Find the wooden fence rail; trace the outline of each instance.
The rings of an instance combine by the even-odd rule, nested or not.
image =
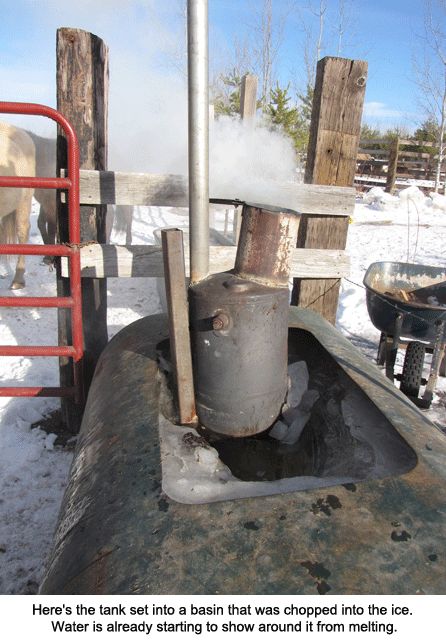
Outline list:
[[[103,204],[188,207],[187,180],[185,176],[170,174],[129,173],[106,171],[80,170],[80,203],[86,205]],[[353,187],[337,187],[321,185],[290,183],[269,184],[269,197],[271,201],[263,204],[287,207],[306,214],[337,216],[350,216],[353,212],[356,192]],[[243,190],[229,193],[220,191],[212,192],[211,197],[245,200]]]
[[[385,139],[361,139],[358,151],[355,183],[357,187],[363,184],[381,183],[386,186],[386,190],[391,192],[396,182],[401,184],[405,181],[412,179],[427,181],[434,181],[438,158],[438,146],[435,142],[412,140],[399,138]],[[446,169],[446,161],[442,163],[440,180],[444,182]],[[425,149],[432,149],[431,153]]]
[[[164,277],[162,250],[160,246],[148,245],[130,245],[126,246],[91,243],[81,248],[81,274],[83,278],[132,277]],[[343,250],[305,249],[296,248],[293,253],[292,262],[291,276],[297,278],[341,278],[349,275],[350,264],[348,255]],[[236,246],[210,246],[210,273],[216,273],[229,270],[234,267],[236,251]],[[68,259],[62,257],[62,264],[61,269],[63,277],[68,277]],[[186,272],[188,276],[189,262],[189,253],[187,245],[185,249]]]
[[[186,176],[161,174],[126,173],[107,171],[81,170],[80,181],[80,204],[99,205],[103,204],[187,207],[188,203]],[[146,245],[117,246],[94,243],[87,243],[81,250],[81,260],[82,276],[86,278],[129,277],[164,277],[161,247]],[[270,204],[294,209],[305,216],[325,216],[347,218],[353,213],[355,201],[355,188],[305,184],[285,183],[272,185]],[[295,249],[292,266],[292,276],[298,278],[340,278],[349,275],[349,258],[344,250],[300,248]],[[210,246],[210,273],[228,270],[234,266],[236,246]],[[67,261],[62,259],[61,273],[64,278],[68,272]],[[219,193],[214,197],[223,198],[233,198],[235,194]],[[237,197],[243,199],[243,193],[236,193]],[[186,246],[186,263],[188,259],[188,247]]]

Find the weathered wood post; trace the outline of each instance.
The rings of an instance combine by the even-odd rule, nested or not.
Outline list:
[[[389,157],[387,174],[385,191],[391,194],[394,188],[397,174],[398,157],[399,153],[399,147],[400,141],[398,136],[391,140],[389,147]]]
[[[367,62],[340,58],[326,57],[318,62],[312,113],[309,144],[304,182],[321,185],[352,186],[355,174],[357,153],[359,144],[361,120],[367,73]],[[345,249],[349,221],[347,216],[336,217],[332,216],[303,215],[299,229],[297,246],[306,248],[329,249]],[[333,279],[320,280],[316,279],[309,280],[295,279],[292,296],[292,304],[313,309],[334,324],[338,302],[340,281]]]
[[[240,115],[243,120],[254,120],[257,108],[257,87],[258,83],[257,76],[250,74],[245,74],[242,78],[241,82],[240,97]]]
[[[240,116],[244,123],[253,126],[255,121],[257,106],[257,97],[258,77],[252,74],[246,74],[242,77],[240,91]],[[235,244],[237,244],[240,232],[241,224],[241,208],[237,206],[234,212],[233,233],[233,240]]]
[[[107,164],[108,66],[108,49],[101,39],[90,33],[78,29],[62,28],[57,30],[57,108],[73,125],[79,140],[81,169],[107,170]],[[107,326],[107,280],[92,279],[91,281],[83,281],[82,294],[85,351],[84,370],[87,392],[99,356],[108,341]],[[81,242],[95,241],[101,243],[106,242],[106,206],[81,206]],[[74,431],[78,429],[81,410],[70,401],[63,401],[64,418],[70,429]],[[71,341],[67,310],[61,310],[59,314],[59,340],[62,345]],[[59,242],[68,241],[66,205],[59,203],[58,224]],[[58,171],[66,166],[65,153],[65,141],[59,131],[58,138]],[[71,384],[71,362],[61,359],[61,384]],[[66,291],[69,285],[67,280],[58,276],[58,293]]]

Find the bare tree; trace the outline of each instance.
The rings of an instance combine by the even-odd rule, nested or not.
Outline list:
[[[315,66],[317,65],[317,61],[321,58],[322,47],[323,43],[324,29],[325,16],[327,9],[327,4],[326,0],[319,0],[319,5],[317,9],[314,13],[318,21],[318,34],[316,44],[316,57]]]
[[[348,32],[350,36],[354,25],[352,0],[338,0],[337,13],[337,20],[334,29],[336,40],[336,48],[337,50],[336,55],[340,57],[345,46],[345,36]]]
[[[318,60],[322,57],[322,52],[324,48],[324,38],[325,18],[327,10],[327,0],[317,0],[316,4],[313,0],[308,0],[307,4],[302,7],[300,2],[295,5],[299,20],[300,26],[303,32],[303,55],[306,79],[305,81],[306,87],[313,87],[316,75],[316,68]],[[313,27],[316,20],[316,29]],[[308,15],[313,16],[308,20]]]
[[[253,47],[253,51],[255,63],[255,70],[260,79],[261,95],[261,100],[263,105],[268,101],[270,94],[271,88],[275,82],[275,66],[283,40],[284,28],[288,11],[286,10],[278,14],[276,10],[273,14],[273,0],[263,0],[260,11],[258,9],[253,30],[254,34]]]
[[[355,31],[355,23],[354,16],[356,7],[353,0],[306,0],[306,2],[295,0],[294,5],[294,11],[297,16],[298,25],[302,35],[300,47],[300,57],[304,59],[305,87],[313,87],[315,79],[317,62],[324,55],[330,55],[341,56],[347,46],[351,45],[351,39]]]
[[[264,109],[269,100],[271,88],[276,84],[276,77],[275,70],[283,40],[284,30],[289,10],[288,4],[279,8],[277,0],[254,0],[250,6],[250,15],[247,34],[243,40],[234,38],[228,59],[224,66],[224,70],[216,74],[212,84],[214,94],[228,100],[228,94],[233,91],[232,81],[228,83],[228,78],[233,79],[241,78],[245,73],[254,73],[259,79],[262,109]]]
[[[421,103],[428,117],[438,123],[438,156],[434,189],[436,193],[439,189],[442,165],[445,159],[446,101],[446,0],[425,0],[425,9],[424,32],[422,39],[424,51],[422,56],[417,56],[414,65],[416,82],[421,90]]]
[[[187,77],[187,0],[175,0],[169,7],[170,16],[169,28],[163,31],[161,54],[162,63],[157,62],[158,65],[162,64],[166,68],[175,72],[186,81]],[[155,25],[158,20],[157,8],[156,5],[149,5],[148,8],[149,15]]]
[[[261,48],[258,55],[260,63],[261,77],[262,96],[264,99],[268,97],[271,87],[271,79],[274,53],[273,48],[273,38],[272,27],[273,23],[272,14],[272,0],[264,0],[263,9],[260,22]]]

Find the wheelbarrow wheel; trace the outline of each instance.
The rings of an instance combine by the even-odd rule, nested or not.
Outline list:
[[[426,348],[424,344],[416,341],[411,341],[407,346],[401,378],[400,390],[406,395],[412,397],[418,397],[419,392],[422,381],[422,377]]]

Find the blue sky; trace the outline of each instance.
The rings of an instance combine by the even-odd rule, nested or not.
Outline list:
[[[110,109],[115,122],[119,117],[119,110],[131,111],[141,99],[142,89],[165,92],[163,81],[171,81],[177,89],[176,68],[184,63],[184,33],[181,21],[181,0],[19,0],[12,3],[0,0],[0,75],[1,99],[42,102],[55,106],[55,31],[58,26],[78,27],[92,31],[104,39],[110,47],[111,82]],[[385,128],[397,124],[414,129],[424,118],[417,97],[418,89],[413,79],[412,58],[420,55],[420,42],[417,38],[423,27],[423,0],[350,0],[349,12],[352,24],[345,37],[345,47],[340,53],[345,57],[365,59],[370,64],[366,95],[365,118],[370,124]],[[234,38],[242,43],[253,30],[256,12],[262,0],[209,0],[211,65],[213,70],[231,66]],[[311,26],[311,16],[305,8],[309,1],[317,4],[316,0],[273,0],[275,15],[279,17],[288,10],[282,45],[276,66],[277,75],[282,83],[304,84],[303,49],[303,33],[299,15]],[[336,23],[335,12],[337,0],[327,0],[329,8],[326,23],[327,46],[323,50],[323,55],[336,55],[334,40],[330,35]]]
[[[418,35],[423,33],[423,0],[350,0],[348,7],[349,18],[351,23],[345,35],[345,45],[340,54],[344,57],[368,60],[369,70],[366,97],[365,116],[369,122],[383,127],[398,124],[411,128],[424,118],[418,103],[416,94],[418,90],[413,78],[412,59],[421,45]],[[309,2],[302,0],[290,5],[300,7],[300,12],[291,10],[288,15],[280,57],[279,74],[284,84],[293,78],[293,72],[303,79],[304,75],[302,62],[303,40],[302,27],[299,23],[299,15],[312,26],[315,34],[317,26],[315,20],[305,8]],[[241,34],[252,21],[252,7],[262,3],[239,0],[210,0],[210,21],[220,25],[220,29],[228,34],[234,31],[234,24]],[[327,0],[328,8],[326,16],[323,55],[337,55],[336,39],[333,33],[337,23],[337,0]],[[290,6],[289,0],[272,0],[278,16]],[[313,0],[313,6],[317,8],[318,0]]]

